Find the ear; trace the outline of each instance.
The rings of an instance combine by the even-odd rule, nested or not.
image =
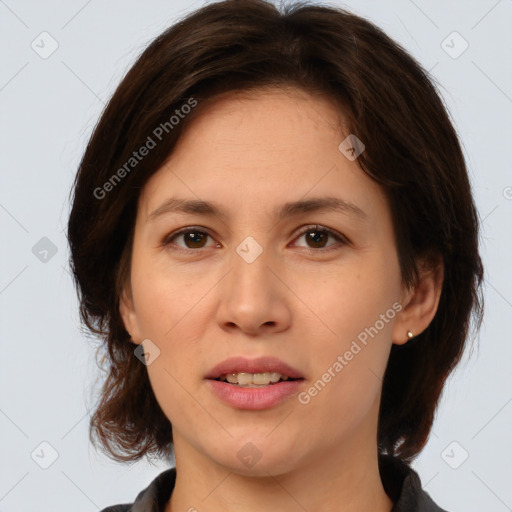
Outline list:
[[[396,317],[393,329],[392,340],[394,344],[401,345],[405,344],[411,338],[408,334],[409,330],[414,337],[422,333],[429,325],[435,316],[438,306],[441,294],[444,277],[444,265],[440,256],[434,259],[430,258],[420,261],[418,267],[418,281],[416,285],[411,288],[404,290],[401,310]]]
[[[131,336],[131,341],[137,345],[141,343],[142,339],[140,335],[140,331],[134,306],[132,293],[129,281],[123,288],[121,294],[119,306],[119,310],[126,330]]]

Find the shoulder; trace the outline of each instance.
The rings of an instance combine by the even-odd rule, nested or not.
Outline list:
[[[392,498],[395,503],[392,512],[449,512],[437,505],[426,491],[422,487],[421,481],[419,475],[407,464],[399,459],[389,456],[381,456],[379,459],[379,467],[384,487],[388,495]]]
[[[138,493],[133,503],[129,503],[113,505],[103,509],[99,512],[163,512],[166,504],[170,497],[175,484],[176,474],[175,468],[171,468],[162,472],[144,489]]]

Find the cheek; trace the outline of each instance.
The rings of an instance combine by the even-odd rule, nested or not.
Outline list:
[[[159,358],[147,368],[157,397],[180,397],[180,389],[178,383],[185,383],[198,376],[191,372],[197,372],[198,361],[202,361],[201,354],[207,321],[212,316],[212,311],[204,309],[209,305],[207,292],[213,288],[216,281],[213,275],[193,276],[188,272],[178,269],[173,269],[159,261],[151,260],[134,254],[132,268],[132,285],[135,309],[142,339],[149,339],[159,350]]]
[[[322,349],[314,353],[314,382],[303,401],[309,401],[313,408],[329,408],[329,415],[339,421],[346,421],[348,413],[354,417],[362,417],[374,401],[380,389],[390,350],[393,324],[399,305],[396,301],[400,287],[400,275],[397,262],[390,256],[385,258],[383,254],[366,258],[366,264],[348,265],[328,279],[322,280],[319,291],[308,295],[312,311],[318,311],[322,323],[315,319],[317,325],[326,325],[322,336],[318,335],[318,344]]]
[[[392,317],[394,310],[382,321],[380,311],[385,315],[386,309],[381,310],[377,305],[357,300],[353,297],[332,321],[336,333],[335,342],[321,345],[321,349],[312,354],[313,365],[312,378],[309,386],[299,398],[309,419],[304,419],[319,425],[319,430],[330,430],[329,435],[336,436],[357,430],[365,421],[369,414],[377,414],[383,376],[386,368],[391,346]]]
[[[396,311],[393,306],[400,296],[400,274],[397,260],[393,252],[385,253],[380,249],[362,256],[356,254],[328,273],[317,272],[309,276],[303,274],[302,278],[294,281],[294,291],[308,307],[307,322],[296,317],[297,322],[307,328],[308,322],[311,327],[316,326],[317,338],[323,333],[322,345],[326,348],[332,347],[338,350],[348,349],[350,342],[360,336],[363,342],[368,328],[374,332],[375,325],[380,339],[391,339],[392,326]]]
[[[142,337],[154,343],[159,351],[158,356],[147,368],[149,379],[158,403],[173,425],[186,427],[193,421],[195,416],[200,417],[201,411],[189,393],[196,394],[197,364],[201,359],[201,341],[203,337],[204,324],[197,320],[204,305],[201,299],[209,287],[205,288],[205,283],[198,279],[192,281],[184,273],[164,271],[150,265],[139,274],[136,269],[144,267],[134,267],[132,286],[136,312]]]
[[[170,267],[169,262],[165,257],[153,257],[141,252],[140,254],[134,253],[132,261],[132,273],[131,277],[135,309],[141,331],[142,336],[162,343],[172,339],[175,331],[180,329],[181,325],[187,322],[191,314],[195,314],[200,307],[200,303],[210,280],[205,275],[199,279],[180,268],[174,269]]]

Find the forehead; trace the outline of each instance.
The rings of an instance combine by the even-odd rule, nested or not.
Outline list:
[[[171,195],[218,203],[227,210],[238,205],[238,213],[244,206],[261,209],[265,203],[277,214],[277,204],[315,197],[337,195],[348,203],[359,203],[358,208],[373,210],[376,197],[382,195],[380,187],[363,172],[356,161],[349,161],[338,147],[347,135],[342,114],[336,104],[325,97],[313,96],[299,89],[274,87],[250,91],[226,93],[205,104],[184,132],[166,163],[151,178],[144,188],[142,201],[147,216],[157,208]]]
[[[276,145],[296,128],[300,132],[306,123],[311,129],[327,129],[336,131],[340,134],[347,129],[341,106],[334,98],[319,93],[313,94],[301,88],[283,84],[266,86],[248,90],[230,91],[220,94],[206,100],[199,104],[195,111],[197,118],[193,121],[194,131],[218,128],[230,128],[238,121],[245,130],[239,132],[235,130],[236,135],[242,139],[248,134],[246,130],[259,129],[265,129],[267,137],[264,141],[266,145]],[[230,134],[231,130],[227,133],[221,131],[216,133],[215,140],[220,143]]]

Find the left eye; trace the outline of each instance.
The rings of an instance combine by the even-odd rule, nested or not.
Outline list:
[[[325,245],[329,237],[333,238],[338,242],[347,243],[347,240],[340,234],[328,228],[314,225],[308,226],[302,230],[294,240],[298,240],[303,237],[307,244],[313,244],[313,246],[305,247],[311,250],[328,248],[332,246]],[[182,249],[201,249],[205,247],[205,242],[210,235],[207,233],[198,229],[190,228],[186,228],[182,230],[170,235],[164,239],[163,244],[165,246],[174,244],[174,240],[181,237],[185,245],[175,244]]]
[[[337,241],[342,243],[346,243],[346,239],[338,233],[330,229],[324,227],[313,225],[315,226],[309,226],[302,230],[297,239],[304,237],[307,243],[312,243],[315,245],[312,247],[308,247],[311,249],[321,249],[325,247],[325,243],[329,237],[333,238]],[[326,246],[330,248],[333,244],[330,246]]]

